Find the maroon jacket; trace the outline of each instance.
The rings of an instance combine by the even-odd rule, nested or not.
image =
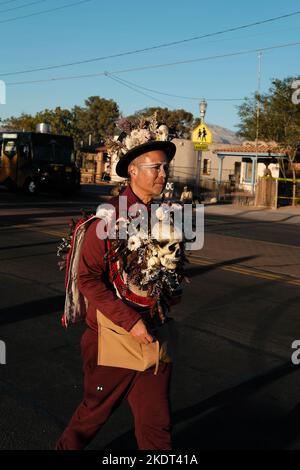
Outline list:
[[[98,331],[96,312],[97,308],[112,321],[129,332],[142,316],[137,310],[127,305],[124,301],[117,297],[114,287],[109,281],[108,277],[108,268],[107,264],[104,260],[104,256],[106,251],[105,241],[98,238],[96,233],[97,223],[96,219],[87,229],[83,243],[79,264],[78,273],[78,287],[80,291],[88,301],[88,306],[86,318],[87,325],[94,330]],[[142,202],[133,192],[129,185],[122,194],[122,196],[127,196],[127,205],[129,208],[132,204]],[[115,197],[107,202],[118,208],[118,197]]]

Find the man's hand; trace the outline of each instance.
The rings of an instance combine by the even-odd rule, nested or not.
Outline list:
[[[154,341],[152,337],[148,332],[146,327],[142,319],[140,319],[133,327],[130,331],[131,335],[133,336],[136,341],[142,344],[148,344]]]

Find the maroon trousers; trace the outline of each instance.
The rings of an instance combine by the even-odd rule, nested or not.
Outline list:
[[[169,388],[172,364],[160,363],[157,375],[154,375],[154,367],[142,372],[121,368],[102,366],[97,366],[97,333],[88,328],[82,336],[81,347],[83,361],[84,381],[84,398],[73,415],[68,425],[56,445],[56,450],[80,450],[86,447],[124,398],[127,398],[134,417],[135,427],[135,434],[139,449],[148,450],[171,450],[171,426],[169,406]]]

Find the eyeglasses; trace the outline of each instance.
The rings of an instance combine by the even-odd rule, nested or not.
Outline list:
[[[148,169],[154,172],[159,173],[162,168],[166,174],[169,172],[169,164],[164,162],[163,163],[157,162],[159,163],[141,163],[137,165],[139,167]]]

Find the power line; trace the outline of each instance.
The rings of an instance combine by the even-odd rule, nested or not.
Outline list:
[[[178,61],[167,63],[135,67],[128,69],[118,70],[120,71],[109,72],[112,74],[124,73],[144,70],[156,68],[160,68],[172,66],[197,62],[208,60],[212,60],[217,59],[231,57],[253,53],[256,53],[260,51],[265,51],[283,48],[295,46],[299,46],[300,42],[293,42],[295,43],[290,43],[273,46],[262,48],[253,49],[225,54],[204,57],[200,58],[183,60],[184,61]]]
[[[123,82],[141,89],[162,95],[172,97],[189,100],[194,101],[198,101],[203,98],[201,97],[190,97],[179,95],[167,93],[147,88],[127,80],[122,79],[118,77],[119,80]],[[242,101],[245,99],[243,98],[205,98],[207,102],[208,101]]]
[[[104,76],[106,72],[98,72],[100,73],[87,74],[70,76],[62,77],[55,77],[47,79],[41,79],[24,81],[16,82],[6,82],[6,85],[12,86],[15,85],[22,85],[29,84],[44,83],[53,81],[60,81],[77,79],[88,78],[96,77],[100,76]]]
[[[0,13],[5,13],[10,11],[19,9],[30,6],[37,4],[42,3],[48,0],[36,0],[36,1],[25,4],[15,7],[4,10],[0,10]]]
[[[127,51],[115,54],[78,61],[75,61],[67,63],[29,69],[13,72],[1,73],[0,76],[4,76],[22,74],[48,70],[95,62],[134,54],[141,53],[181,44],[214,36],[220,35],[260,25],[276,21],[298,15],[300,14],[300,10],[295,12],[259,21],[253,23],[249,23],[244,25],[226,29],[210,33],[203,35],[176,41],[161,44],[140,49],[136,49],[131,51]],[[77,3],[83,3],[82,1]],[[65,7],[59,7],[60,9]],[[84,0],[87,1],[92,1],[90,0]]]
[[[54,81],[59,81],[75,79],[87,78],[91,78],[105,75],[108,73],[111,75],[116,75],[122,73],[127,73],[146,70],[173,66],[199,62],[208,60],[212,60],[237,56],[266,51],[289,47],[299,46],[300,42],[295,42],[293,43],[281,44],[279,45],[242,51],[219,55],[203,57],[199,58],[173,62],[135,67],[113,71],[107,72],[108,71],[95,73],[61,77],[55,77],[47,79],[32,80],[26,81],[14,82],[6,83],[6,85],[19,85],[39,83],[44,83]]]
[[[69,4],[58,7],[29,14],[17,17],[7,19],[3,20],[0,21],[1,24],[11,22],[17,20],[44,14],[47,13],[56,11],[60,10],[74,6],[92,1],[93,0],[82,0],[80,1],[74,2]]]
[[[137,89],[133,86],[127,84],[122,80],[118,78],[114,77],[112,77],[109,73],[105,72],[105,76],[118,83],[132,90],[149,98],[155,101],[163,104],[169,107],[169,108],[172,107],[172,106],[165,102],[156,98]]]

